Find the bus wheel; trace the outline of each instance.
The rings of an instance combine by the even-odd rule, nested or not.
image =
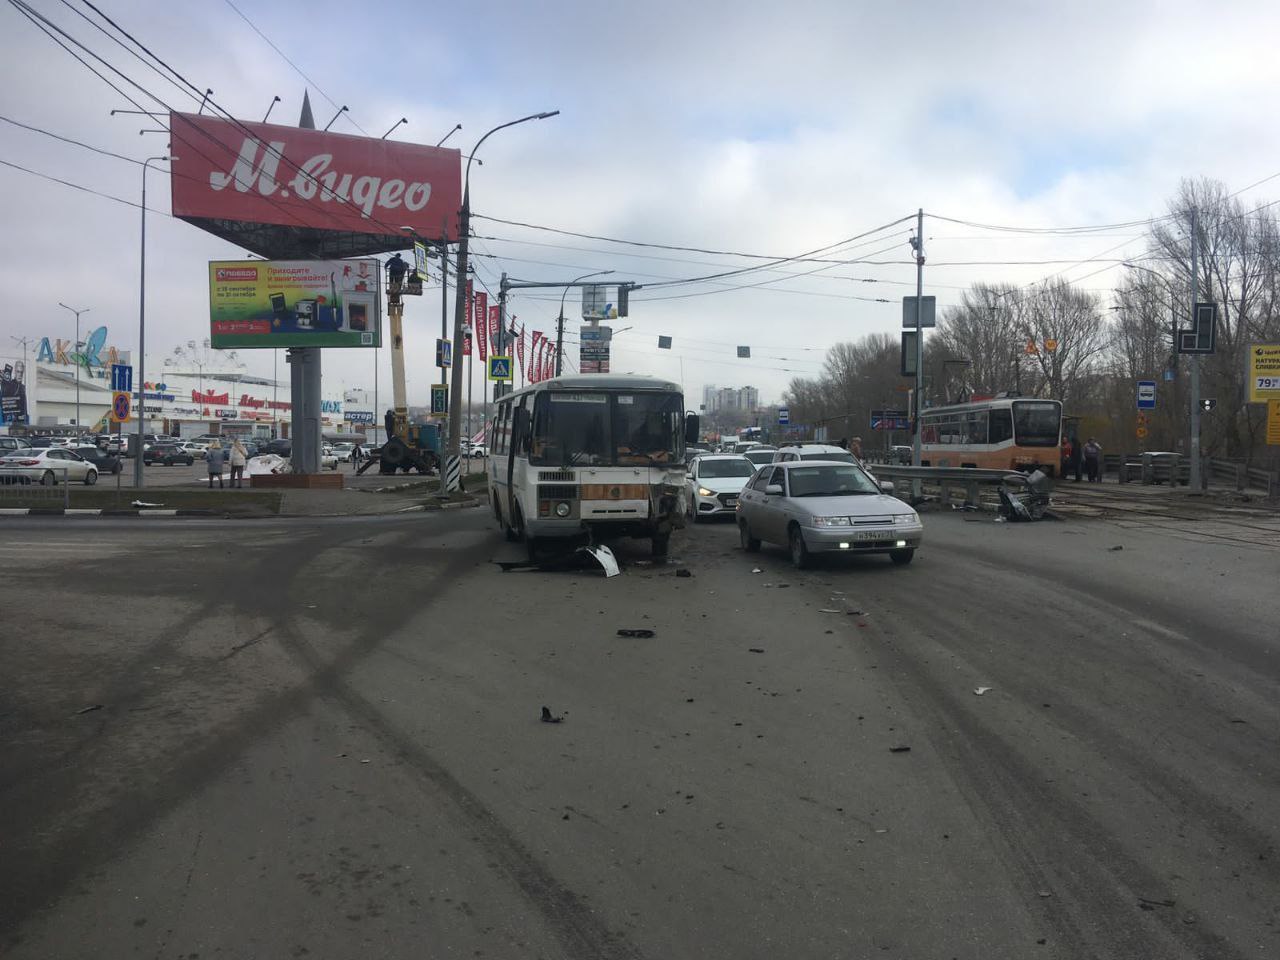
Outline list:
[[[652,536],[652,544],[651,555],[655,558],[665,558],[669,551],[670,533],[660,534]]]

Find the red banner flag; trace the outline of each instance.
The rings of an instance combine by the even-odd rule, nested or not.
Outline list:
[[[474,312],[475,324],[472,324],[473,330],[476,325],[482,325],[487,315],[487,294],[484,292],[476,292],[474,295]]]
[[[489,335],[490,345],[496,354],[500,321],[500,313],[501,309],[500,305],[493,305],[489,307],[488,319],[489,321]]]
[[[540,331],[533,331],[531,338],[531,348],[529,360],[528,378],[531,382],[535,382],[538,378],[538,366],[540,359],[543,340],[543,333]]]

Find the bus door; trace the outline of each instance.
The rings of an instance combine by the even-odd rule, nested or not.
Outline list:
[[[533,500],[526,496],[531,483],[529,466],[530,446],[532,431],[532,399],[527,394],[511,410],[511,430],[505,467],[505,477],[508,500],[508,517],[515,518],[515,504],[532,504]]]

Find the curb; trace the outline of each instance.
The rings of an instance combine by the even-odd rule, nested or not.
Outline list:
[[[215,511],[207,510],[153,509],[115,510],[107,508],[90,509],[85,508],[50,509],[33,508],[0,508],[0,516],[73,517],[213,517],[225,515]]]

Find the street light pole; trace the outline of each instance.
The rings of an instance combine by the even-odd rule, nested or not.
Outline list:
[[[922,442],[921,417],[923,406],[923,297],[923,268],[925,261],[923,234],[923,210],[918,208],[916,236],[913,243],[917,268],[916,299],[916,369],[914,401],[914,411],[913,466],[920,467],[922,459]],[[913,499],[917,501],[922,498],[922,484],[918,477],[912,481]]]
[[[140,254],[139,346],[136,414],[137,420],[137,443],[135,453],[135,487],[141,489],[144,485],[143,454],[145,427],[145,241],[146,209],[146,175],[151,162],[162,162],[178,158],[169,156],[149,157],[142,165]]]
[[[564,322],[564,306],[568,291],[583,280],[591,277],[612,274],[614,270],[605,270],[587,274],[577,278],[566,285],[562,297],[557,324],[555,371],[557,377],[562,374]]]
[[[89,312],[91,308],[77,309],[70,307],[60,301],[58,305],[72,312],[75,316],[75,339],[74,352],[78,353],[81,349],[80,342],[80,317],[82,313]],[[82,425],[81,421],[79,368],[81,364],[78,360],[75,364],[76,410],[75,422],[78,430]]]
[[[470,152],[464,174],[464,188],[460,214],[457,259],[455,274],[459,292],[455,299],[453,331],[453,343],[461,343],[465,307],[463,291],[463,278],[468,276],[468,248],[470,212],[469,203],[469,171],[478,149],[492,134],[502,129],[533,120],[542,120],[558,115],[559,110],[526,116],[492,128],[481,137]],[[452,380],[450,392],[449,409],[454,412],[449,418],[449,438],[445,469],[459,460],[461,418],[456,415],[462,404],[462,382],[463,376],[461,350],[454,350],[452,357]],[[495,388],[495,397],[497,393],[498,384]]]

